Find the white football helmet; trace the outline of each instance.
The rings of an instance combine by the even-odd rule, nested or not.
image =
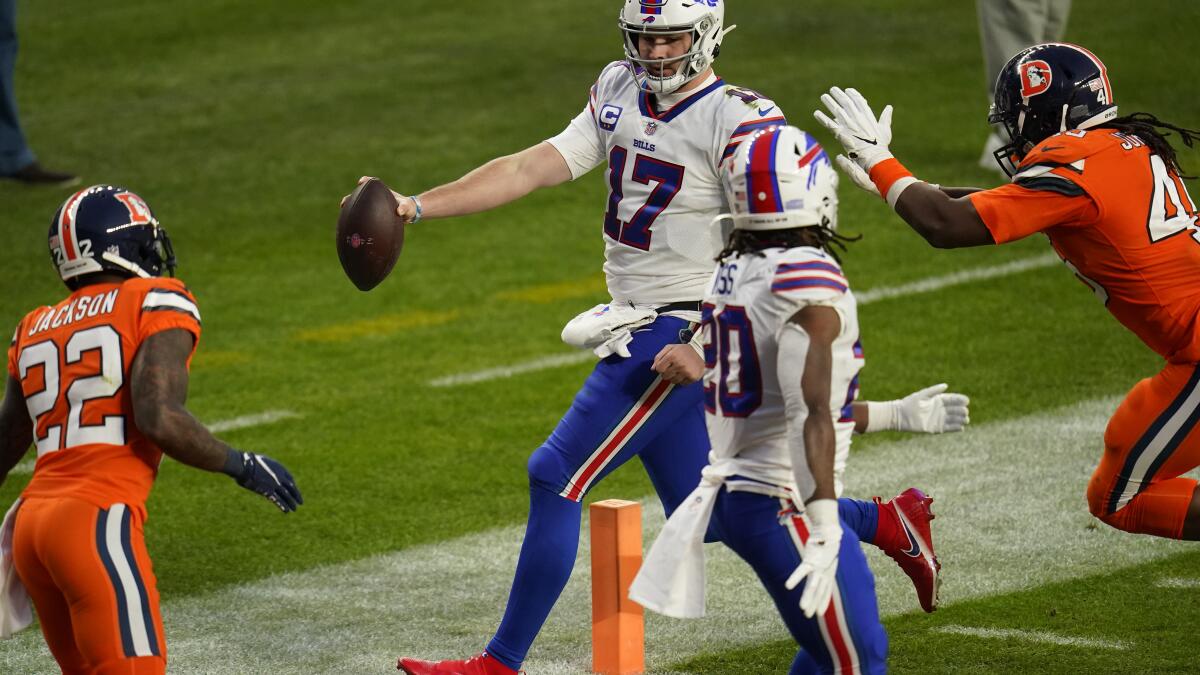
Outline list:
[[[626,60],[640,88],[645,91],[660,94],[672,93],[705,71],[717,57],[723,37],[736,26],[723,29],[724,0],[626,0],[619,16],[619,25],[624,37]],[[638,36],[665,33],[689,33],[693,41],[690,50],[680,57],[669,59],[642,59],[638,46]],[[675,73],[665,77],[653,76],[647,66],[660,65],[676,61],[680,62]]]
[[[824,226],[833,231],[837,226],[837,195],[838,177],[826,152],[812,136],[794,126],[774,126],[758,132],[740,144],[731,162],[726,164],[722,180],[731,212],[734,228],[749,230],[772,230],[811,226]]]

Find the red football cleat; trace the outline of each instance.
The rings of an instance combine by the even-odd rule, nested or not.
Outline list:
[[[933,549],[930,522],[935,517],[929,508],[933,500],[917,488],[909,488],[891,500],[885,502],[876,496],[875,501],[880,507],[881,517],[885,517],[884,509],[890,509],[898,519],[903,534],[896,547],[881,546],[882,550],[897,563],[913,582],[922,608],[927,613],[935,611],[939,601],[938,594],[941,582],[939,575],[941,566]]]
[[[398,669],[409,675],[519,675],[518,672],[504,665],[486,653],[481,654],[466,660],[450,660],[434,662],[408,658],[400,658],[397,665]]]

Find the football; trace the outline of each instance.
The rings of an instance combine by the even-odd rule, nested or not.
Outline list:
[[[371,290],[385,279],[393,268],[402,250],[404,239],[404,223],[396,211],[398,204],[390,189],[380,180],[372,178],[357,186],[340,211],[336,229],[338,257],[345,273],[360,291]]]

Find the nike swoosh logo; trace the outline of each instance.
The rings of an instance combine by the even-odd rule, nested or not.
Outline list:
[[[853,137],[859,140],[872,145],[877,145],[877,140],[872,138],[873,139],[868,139],[855,135]]]
[[[1042,152],[1049,152],[1055,150],[1062,149],[1066,146],[1044,146],[1039,150]]]
[[[765,116],[773,110],[775,109],[775,106],[773,106],[769,108],[764,110],[759,110],[758,114],[759,114],[760,118]]]
[[[909,545],[907,549],[902,549],[902,553],[910,557],[916,558],[921,556],[921,550],[915,538],[909,529],[907,524],[901,519],[901,524],[905,534],[909,541]]]

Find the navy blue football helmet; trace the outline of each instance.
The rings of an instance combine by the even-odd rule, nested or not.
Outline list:
[[[50,225],[48,241],[51,258],[64,282],[73,290],[77,284],[77,277],[98,272],[109,272],[131,277],[173,276],[176,261],[170,241],[145,201],[133,192],[117,186],[98,185],[84,189],[70,196],[57,210]]]
[[[1018,160],[1045,138],[1070,129],[1086,129],[1117,117],[1117,109],[1105,67],[1095,55],[1082,47],[1065,43],[1049,43],[1030,47],[1017,53],[1002,69],[995,84],[994,101],[988,116],[989,123],[1003,126],[1011,141],[994,153],[1004,171],[1009,172],[1008,160],[1015,156]]]

